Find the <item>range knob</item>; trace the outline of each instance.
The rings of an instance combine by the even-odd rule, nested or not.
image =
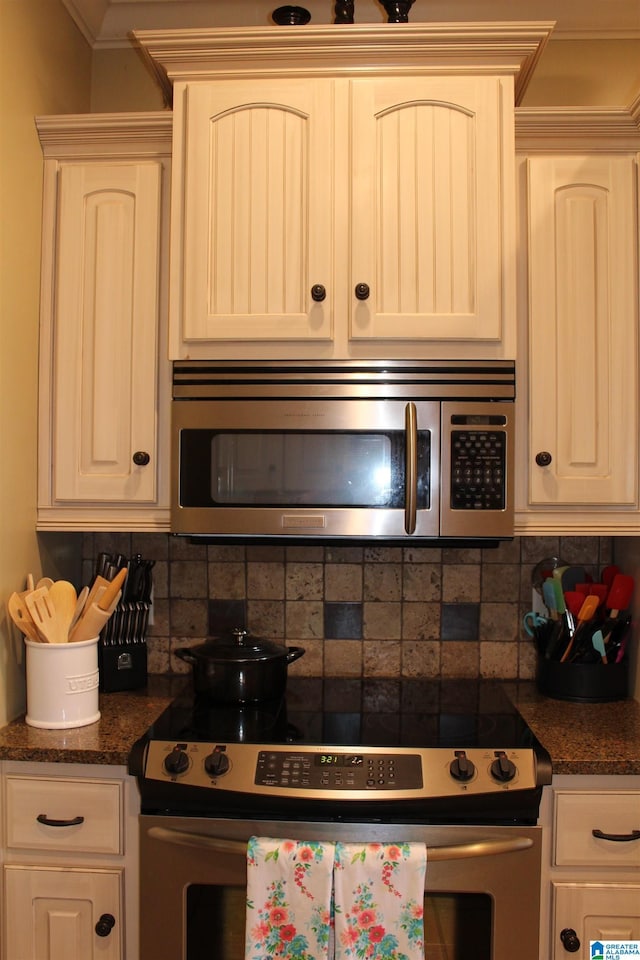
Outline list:
[[[455,751],[455,758],[451,763],[449,768],[451,777],[455,780],[461,782],[465,782],[471,780],[475,773],[475,765],[467,757],[465,751]]]
[[[206,757],[204,761],[204,766],[207,773],[211,776],[217,777],[226,774],[230,766],[229,760],[225,753],[218,751],[214,751]]]
[[[164,761],[165,770],[172,775],[178,775],[183,773],[189,768],[189,759],[186,751],[176,746],[166,757]]]
[[[491,775],[497,780],[501,782],[510,782],[515,776],[516,772],[516,768],[512,761],[509,760],[504,751],[496,751],[496,758],[491,765]]]

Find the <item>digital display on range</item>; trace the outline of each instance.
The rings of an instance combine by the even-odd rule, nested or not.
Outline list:
[[[315,765],[323,767],[349,766],[351,767],[363,765],[363,755],[349,755],[322,753],[315,755]]]

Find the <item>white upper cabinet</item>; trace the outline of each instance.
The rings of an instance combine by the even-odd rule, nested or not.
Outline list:
[[[310,287],[319,282],[330,289],[333,274],[332,89],[329,81],[288,82],[269,80],[259,84],[252,81],[223,81],[213,84],[188,84],[184,94],[184,108],[188,118],[184,142],[182,183],[177,183],[173,196],[184,231],[173,245],[172,276],[182,296],[173,300],[181,320],[181,338],[188,352],[191,344],[223,340],[331,339],[333,318],[326,301],[313,301]]]
[[[516,350],[514,108],[551,29],[549,24],[433,24],[272,28],[142,32],[136,36],[173,99],[174,125],[171,246],[170,355],[173,359],[407,357],[514,358]]]
[[[513,165],[510,161],[503,178],[503,147],[513,142],[509,109],[505,110],[510,92],[496,78],[420,77],[353,80],[351,103],[351,263],[350,338],[486,342],[488,348],[506,337],[505,293],[510,296],[512,189]],[[359,303],[353,292],[361,281],[370,287],[370,296]]]
[[[638,156],[640,133],[627,115],[565,111],[523,113],[519,184],[521,269],[519,291],[523,364],[520,382],[519,462],[528,465],[519,475],[515,531],[540,534],[636,532],[640,529],[638,351]]]
[[[168,455],[168,418],[170,371],[166,348],[166,265],[171,136],[170,119],[166,115],[136,114],[38,118],[38,128],[45,155],[40,355],[39,462],[38,528],[48,529],[164,529],[168,523],[168,482],[161,465]]]

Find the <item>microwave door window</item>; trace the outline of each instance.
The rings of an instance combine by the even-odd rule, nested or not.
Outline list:
[[[191,466],[181,474],[181,503],[186,506],[232,507],[244,506],[403,508],[405,496],[405,441],[403,431],[366,432],[358,431],[264,431],[258,432],[182,430],[183,455],[180,461]],[[428,504],[429,434],[423,431],[418,437],[419,482],[418,501],[423,510]]]

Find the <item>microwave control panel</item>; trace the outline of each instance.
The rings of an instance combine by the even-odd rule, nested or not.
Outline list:
[[[451,436],[451,487],[450,496],[451,508],[457,510],[503,510],[505,506],[506,446],[506,433],[498,429],[475,429],[453,430]]]

